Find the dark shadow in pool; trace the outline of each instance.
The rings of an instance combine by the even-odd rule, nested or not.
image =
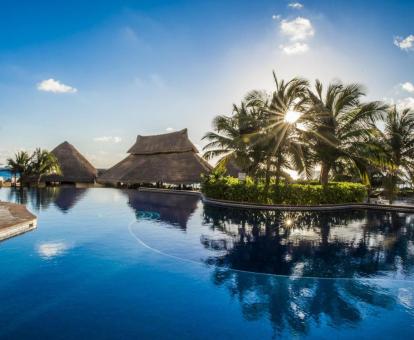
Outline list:
[[[216,268],[213,274],[213,280],[216,285],[226,287],[232,297],[238,300],[241,306],[244,319],[251,321],[268,318],[276,335],[288,334],[293,335],[306,335],[316,325],[326,323],[334,328],[343,328],[354,327],[363,320],[367,310],[393,309],[396,304],[396,299],[390,290],[382,288],[374,283],[365,283],[355,280],[294,279],[244,273],[222,268]]]
[[[147,192],[135,190],[126,190],[125,192],[128,197],[128,204],[133,209],[138,220],[143,219],[150,219],[166,223],[173,226],[178,227],[183,230],[186,230],[187,226],[187,222],[196,209],[199,201],[199,197],[194,195],[178,194],[151,192]]]
[[[66,213],[74,207],[86,194],[88,190],[87,188],[76,188],[72,186],[68,186],[66,187],[61,187],[59,188],[57,196],[54,201],[55,206],[60,209],[64,213]]]
[[[316,325],[326,323],[335,328],[354,327],[361,322],[368,311],[376,313],[383,309],[398,308],[396,291],[382,287],[379,281],[308,278],[304,279],[254,274],[232,270],[232,269],[308,277],[379,277],[387,274],[391,277],[413,278],[414,256],[411,249],[414,239],[414,229],[411,222],[412,216],[403,214],[368,211],[357,211],[322,213],[318,212],[274,212],[241,210],[204,206],[204,221],[223,238],[210,239],[205,235],[201,237],[202,244],[213,252],[217,250],[217,256],[210,256],[205,262],[215,266],[212,277],[215,284],[226,287],[231,295],[238,300],[241,305],[244,318],[248,320],[269,319],[276,335],[288,334],[307,335]]]
[[[312,277],[376,277],[387,274],[401,278],[411,276],[414,268],[414,256],[411,250],[414,240],[414,228],[410,220],[414,217],[404,214],[358,210],[345,212],[310,212],[252,211],[204,206],[204,222],[212,228],[220,232],[222,239],[210,239],[205,235],[201,235],[201,244],[213,251],[217,250],[217,255],[211,256],[205,261],[209,264],[241,270],[266,273]]]
[[[70,186],[67,187],[63,186],[61,187],[49,187],[37,189],[35,188],[25,188],[22,190],[14,188],[11,188],[8,195],[8,201],[15,202],[21,204],[26,204],[31,203],[36,211],[48,209],[52,203],[61,211],[65,213],[69,212],[85,195],[88,189],[81,189]]]

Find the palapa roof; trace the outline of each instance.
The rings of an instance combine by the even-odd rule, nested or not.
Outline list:
[[[204,160],[196,154],[197,150],[188,138],[187,129],[167,134],[148,136],[138,136],[136,142],[129,150],[130,155],[100,176],[98,181],[104,183],[120,183],[131,184],[161,182],[175,184],[186,184],[199,183],[201,178],[201,174],[206,174],[211,171],[211,166]]]
[[[128,153],[132,154],[136,154],[144,155],[164,153],[185,152],[198,152],[197,148],[194,146],[188,138],[187,129],[184,129],[179,131],[158,135],[144,136],[138,135],[136,142],[128,151]]]
[[[66,141],[65,141],[52,150],[52,154],[57,158],[61,169],[62,175],[50,175],[42,177],[42,181],[47,182],[63,182],[86,183],[94,183],[97,176],[97,171],[93,165],[72,145]]]

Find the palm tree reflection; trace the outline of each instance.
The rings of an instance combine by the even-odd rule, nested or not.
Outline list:
[[[357,211],[324,213],[314,212],[262,212],[204,206],[204,222],[212,229],[220,232],[221,238],[214,241],[215,249],[206,234],[201,237],[202,244],[213,252],[217,249],[217,255],[208,256],[206,263],[214,265],[213,278],[215,284],[227,287],[232,296],[240,302],[244,316],[248,321],[268,317],[276,334],[287,332],[300,335],[307,334],[313,326],[323,323],[335,327],[348,327],[363,322],[363,316],[367,309],[392,309],[398,302],[392,290],[381,287],[380,281],[364,280],[364,278],[389,277],[400,278],[412,278],[414,265],[413,243],[414,239],[414,229],[411,216],[403,214],[355,210]],[[242,271],[287,275],[281,276],[248,273]]]
[[[250,211],[212,207],[206,206],[204,210],[204,222],[223,236],[220,242],[216,237],[211,241],[207,235],[201,236],[201,241],[206,248],[221,250],[218,254],[214,254],[207,259],[207,263],[241,270],[286,275],[317,277],[375,277],[385,274],[404,277],[412,275],[414,266],[414,255],[412,251],[414,236],[414,229],[411,216],[405,214],[367,211],[359,210],[344,212],[306,212]]]
[[[66,213],[70,211],[85,195],[88,189],[84,188],[76,188],[72,186],[61,186],[59,187],[31,188],[25,188],[21,189],[17,188],[11,188],[8,193],[8,201],[14,202],[27,205],[29,204],[37,211],[46,210],[51,206],[52,202],[61,212]]]

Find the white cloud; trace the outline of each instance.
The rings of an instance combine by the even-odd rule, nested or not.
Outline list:
[[[408,109],[414,110],[414,97],[406,97],[406,98],[398,100],[397,103],[397,107],[399,110]]]
[[[410,82],[406,82],[402,84],[401,83],[401,88],[405,91],[410,93],[414,93],[414,84],[413,84]]]
[[[303,4],[299,3],[300,2],[296,2],[294,3],[290,3],[289,2],[288,7],[295,9],[302,9],[304,7]]]
[[[288,55],[296,55],[305,53],[309,50],[309,46],[306,42],[309,38],[314,37],[315,31],[311,22],[308,18],[298,17],[292,20],[282,20],[280,24],[280,30],[282,34],[287,37],[289,42],[285,44],[280,45],[281,50]]]
[[[119,143],[123,140],[122,139],[121,137],[113,136],[102,136],[100,137],[95,137],[94,140],[96,142],[115,143]]]
[[[292,20],[282,20],[280,27],[282,34],[288,37],[292,41],[302,41],[306,40],[311,37],[313,37],[315,32],[311,22],[308,18],[298,17]]]
[[[272,15],[272,19],[275,20],[280,20],[281,19],[281,15]]]
[[[310,49],[309,48],[308,44],[300,42],[296,42],[288,45],[282,45],[280,46],[284,53],[288,55],[295,55],[304,53],[308,51]]]
[[[57,80],[50,78],[51,79],[44,80],[41,82],[37,84],[37,89],[40,91],[50,92],[57,93],[76,93],[77,89],[68,85],[66,85]]]
[[[405,38],[399,37],[394,38],[394,44],[402,50],[408,51],[409,50],[414,50],[414,35],[411,34]]]
[[[166,130],[168,132],[172,132],[176,131],[176,129],[171,127],[167,127]]]
[[[68,245],[63,242],[52,242],[48,243],[44,243],[39,245],[37,249],[38,254],[42,257],[46,258],[47,259],[55,257],[62,254],[63,253],[69,248]]]

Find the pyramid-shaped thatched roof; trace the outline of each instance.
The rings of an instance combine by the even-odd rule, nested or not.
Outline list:
[[[188,138],[187,129],[185,129],[175,132],[158,135],[144,136],[138,135],[136,142],[128,151],[128,153],[133,154],[139,154],[143,155],[152,154],[164,153],[181,152],[187,152],[189,151],[197,153],[198,151]]]
[[[94,183],[97,176],[97,171],[93,165],[72,145],[66,141],[65,141],[52,150],[52,152],[58,160],[62,174],[60,175],[51,175],[42,177],[42,181],[47,182],[56,182],[79,183]]]
[[[131,184],[160,182],[174,184],[186,184],[199,183],[201,179],[201,174],[206,174],[211,170],[211,166],[204,160],[196,154],[197,150],[188,138],[187,129],[167,134],[148,136],[138,136],[136,142],[129,150],[130,155],[100,176],[98,181],[102,183],[110,183],[114,184],[119,183]]]

